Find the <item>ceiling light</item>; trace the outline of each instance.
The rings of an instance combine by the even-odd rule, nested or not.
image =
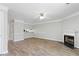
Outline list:
[[[44,19],[44,17],[42,16],[40,16],[40,20]]]
[[[40,20],[44,19],[45,18],[43,13],[40,13]]]

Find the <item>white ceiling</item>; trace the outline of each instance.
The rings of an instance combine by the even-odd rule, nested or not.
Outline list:
[[[58,20],[68,16],[79,11],[79,4],[77,3],[72,3],[67,5],[66,3],[0,3],[3,5],[7,6],[9,9],[9,14],[11,17],[23,20],[27,23],[36,23],[48,21]],[[40,16],[39,18],[40,14],[40,13],[44,13],[45,15],[45,19],[41,21],[40,20]]]

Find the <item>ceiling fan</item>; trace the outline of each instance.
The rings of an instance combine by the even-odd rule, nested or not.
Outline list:
[[[44,13],[40,13],[40,20],[43,20],[45,17]]]
[[[47,13],[41,12],[40,13],[39,12],[35,18],[34,16],[35,20],[35,21],[40,21],[44,20],[44,21],[49,19],[49,20],[51,19],[47,17]],[[38,20],[38,19],[39,19],[40,20]]]

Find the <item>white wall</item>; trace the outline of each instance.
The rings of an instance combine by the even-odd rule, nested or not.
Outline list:
[[[63,24],[63,32],[66,33],[70,33],[74,34],[75,31],[79,31],[79,15],[77,16],[76,16],[66,19],[62,22]]]
[[[35,37],[43,38],[57,41],[62,41],[61,38],[61,22],[50,22],[52,23],[47,23],[41,24],[33,25],[33,29],[35,32]]]

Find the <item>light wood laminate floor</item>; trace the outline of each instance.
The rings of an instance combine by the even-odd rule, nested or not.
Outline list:
[[[26,39],[22,41],[15,42],[11,41],[9,41],[9,45],[8,50],[9,48],[9,53],[7,54],[1,55],[4,56],[78,56],[79,54],[79,49],[71,49],[65,46],[64,45],[64,44],[54,41],[44,39],[34,38],[29,38],[27,39]]]

